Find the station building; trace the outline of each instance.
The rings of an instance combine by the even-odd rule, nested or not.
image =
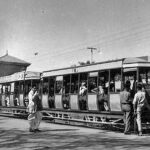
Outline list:
[[[27,67],[31,64],[30,63],[20,59],[13,56],[10,56],[8,53],[6,54],[5,55],[0,57],[0,77],[3,76],[7,76],[17,72],[26,71]]]

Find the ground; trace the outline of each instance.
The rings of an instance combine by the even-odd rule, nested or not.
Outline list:
[[[99,150],[103,149],[114,150],[118,149],[119,150],[123,149],[142,150],[149,150],[150,148],[150,134],[146,134],[143,136],[138,136],[133,134],[131,135],[124,135],[123,133],[103,130],[97,129],[86,128],[74,126],[61,125],[57,124],[48,123],[44,121],[43,120],[39,128],[43,131],[42,132],[36,133],[32,133],[28,132],[28,122],[27,120],[11,118],[4,117],[0,117],[0,149],[3,150],[58,150]]]

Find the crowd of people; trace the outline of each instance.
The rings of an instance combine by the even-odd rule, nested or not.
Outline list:
[[[137,131],[139,136],[142,136],[142,131],[141,116],[143,109],[145,105],[146,99],[146,94],[144,89],[141,83],[137,84],[137,92],[132,96],[133,95],[131,90],[130,87],[130,81],[126,81],[125,86],[124,84],[124,89],[121,93],[120,91],[120,98],[121,106],[124,116],[124,123],[125,125],[124,134],[130,134],[132,126],[133,124],[135,129],[136,127],[135,125],[137,124]]]

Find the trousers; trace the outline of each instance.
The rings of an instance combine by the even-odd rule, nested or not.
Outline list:
[[[137,123],[139,133],[140,132],[142,131],[141,116],[142,112],[141,111],[137,111],[136,121]]]

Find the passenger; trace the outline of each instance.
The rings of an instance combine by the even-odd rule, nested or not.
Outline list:
[[[133,108],[132,104],[132,100],[130,92],[130,85],[127,81],[124,88],[125,89],[121,92],[120,93],[120,101],[122,110],[124,114],[123,117],[124,122],[125,126],[124,134],[130,134],[131,130],[131,126],[132,112],[132,106]]]
[[[99,103],[99,110],[102,111],[109,111],[108,102],[108,98],[107,89],[104,87],[103,86],[99,95],[98,93],[98,95],[99,99],[98,97]]]
[[[86,95],[87,89],[85,85],[85,82],[83,82],[82,81],[81,86],[79,90],[80,99],[79,100],[79,105],[81,110],[86,110],[86,99],[83,97]]]
[[[27,108],[28,109],[29,117],[28,115],[29,127],[29,132],[35,132],[35,125],[36,111],[36,106],[34,100],[35,95],[37,94],[36,91],[36,87],[33,87],[30,91],[28,95],[29,100],[29,104]]]
[[[85,85],[85,82],[82,82],[81,85],[79,92],[79,95],[83,95],[82,96],[86,94],[87,89]]]
[[[142,111],[144,107],[146,100],[145,96],[145,92],[143,91],[142,90],[142,86],[143,85],[139,84],[137,86],[137,92],[134,97],[133,103],[134,109],[134,113],[136,117],[136,120],[138,128],[138,135],[141,136],[142,136],[142,130],[141,117]]]
[[[103,93],[103,87],[101,85],[99,86],[98,87],[93,89],[94,90],[90,90],[94,93],[101,94]]]

